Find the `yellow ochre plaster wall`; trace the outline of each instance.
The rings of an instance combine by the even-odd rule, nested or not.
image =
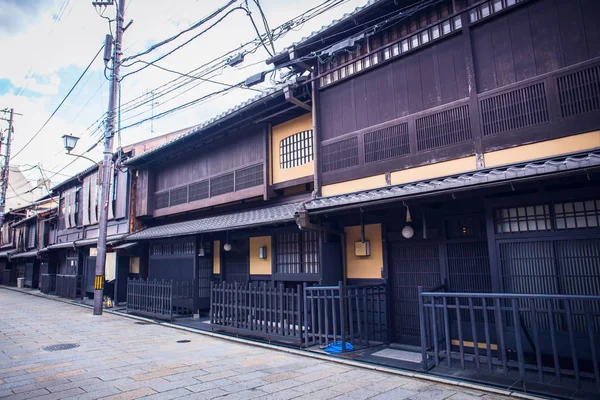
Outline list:
[[[271,158],[272,172],[271,183],[275,184],[303,177],[314,175],[314,161],[292,168],[281,168],[280,163],[280,144],[282,140],[292,135],[303,131],[312,130],[312,114],[309,113],[278,125],[272,127],[272,139]]]
[[[346,236],[346,250],[347,278],[352,279],[378,279],[382,278],[383,259],[382,232],[380,224],[365,225],[365,240],[370,241],[370,251],[371,255],[367,257],[357,257],[354,253],[354,243],[361,240],[361,226],[352,226],[344,228]]]
[[[468,172],[476,169],[476,157],[473,156],[463,158],[432,164],[417,167],[391,173],[391,183],[394,185],[401,184],[440,177]]]
[[[272,274],[271,240],[271,236],[265,236],[261,237],[251,237],[249,245],[250,257],[250,275],[268,275]],[[259,248],[263,246],[267,248],[267,259],[259,259]]]
[[[376,188],[383,187],[385,186],[385,175],[382,174],[365,178],[353,180],[322,186],[321,190],[322,196],[326,197],[331,196]]]
[[[220,274],[220,242],[219,240],[215,240],[213,244],[213,273],[216,274]]]
[[[600,147],[600,131],[595,131],[582,134],[541,142],[511,148],[487,153],[483,154],[486,168],[493,168],[498,166],[557,156],[589,150]]]

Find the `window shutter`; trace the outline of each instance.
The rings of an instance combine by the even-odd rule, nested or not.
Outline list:
[[[126,172],[118,171],[117,184],[116,190],[115,213],[115,218],[126,218],[127,203],[128,195],[127,197],[128,186],[128,173]]]
[[[114,188],[114,174],[115,176],[114,163],[111,167],[110,174],[109,192],[108,201],[108,218],[109,220],[114,219],[113,200],[114,192],[113,194]]]
[[[70,193],[69,191],[65,191],[63,196],[64,206],[64,212],[63,216],[65,225],[66,230],[67,229],[71,227],[70,222]]]
[[[98,187],[97,182],[98,174],[97,172],[90,176],[90,224],[96,224],[98,221],[97,214],[98,192]]]
[[[82,190],[82,198],[83,196],[82,202],[83,220],[82,222],[83,226],[90,225],[90,189],[91,175],[84,178]]]
[[[70,203],[69,201],[70,207],[70,214],[69,212],[70,223],[71,227],[76,227],[76,216],[75,218],[76,212],[76,200],[77,192],[75,188],[72,188],[70,192]]]

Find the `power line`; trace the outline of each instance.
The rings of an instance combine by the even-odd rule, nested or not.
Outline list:
[[[151,62],[147,63],[142,67],[136,70],[123,75],[120,80],[122,81],[126,77],[139,72],[143,70],[149,66],[167,57],[188,44],[208,31],[217,25],[221,22],[228,16],[232,13],[237,10],[244,10],[244,7],[235,7],[229,11],[210,26],[178,46],[161,56]],[[128,65],[123,64],[124,67],[130,67],[141,60],[137,60],[132,63]]]
[[[180,36],[197,28],[215,17],[227,8],[236,2],[238,0],[230,0],[228,3],[216,10],[212,13],[188,28],[158,43],[139,53],[132,56],[126,57],[122,60],[122,63],[134,59],[151,52],[162,46],[167,44],[180,37]]]
[[[262,37],[262,35],[259,31],[257,26],[253,18],[248,6],[248,1],[246,0],[246,8],[245,10],[258,37],[259,38],[262,45],[266,51],[271,57],[275,55],[275,51],[273,47],[273,52],[270,51],[266,45]],[[268,31],[267,32],[267,37],[271,39],[271,37]],[[272,38],[271,40],[271,45],[272,43]]]
[[[229,84],[217,81],[211,79],[203,78],[199,76],[190,75],[176,71],[154,64],[146,63],[156,68],[160,69],[167,72],[173,73],[178,75],[196,80],[199,80],[228,87],[239,87],[245,89],[261,92],[260,90],[245,86],[236,86]],[[140,61],[145,62],[146,61]]]
[[[17,151],[13,157],[13,159],[17,157],[41,132],[44,128],[50,121],[58,111],[67,99],[87,72],[104,47],[103,44],[98,51],[74,84],[62,100],[42,126],[28,141],[21,149]]]

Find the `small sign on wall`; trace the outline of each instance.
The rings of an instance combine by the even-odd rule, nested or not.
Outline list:
[[[366,241],[362,242],[361,241],[357,241],[354,246],[355,256],[360,257],[366,257],[370,256],[370,241]]]
[[[97,248],[92,247],[92,248],[89,249],[89,257],[96,257],[97,255]]]

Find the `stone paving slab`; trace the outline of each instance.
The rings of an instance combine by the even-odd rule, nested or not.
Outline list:
[[[380,372],[263,348],[169,328],[157,324],[139,325],[133,320],[115,315],[93,316],[89,309],[0,288],[0,398],[51,400],[74,399],[95,399],[122,400],[142,398],[157,400],[182,399],[269,399],[276,400],[299,399],[389,399],[490,400],[508,398],[494,394]],[[40,350],[44,346],[59,343],[76,343],[80,347],[54,352]],[[177,343],[178,340],[190,340],[190,343]]]

